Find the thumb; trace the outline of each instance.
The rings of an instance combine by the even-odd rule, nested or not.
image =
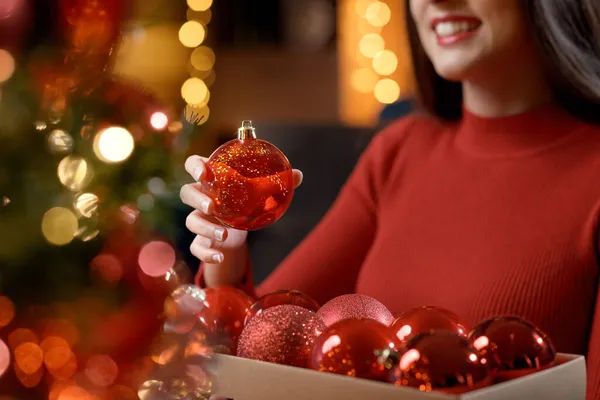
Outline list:
[[[303,172],[297,169],[293,169],[292,171],[294,180],[294,188],[296,188],[301,185],[301,184],[303,180]]]

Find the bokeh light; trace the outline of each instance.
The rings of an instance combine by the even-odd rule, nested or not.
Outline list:
[[[193,10],[196,11],[205,11],[209,9],[212,6],[213,0],[187,0],[188,7]]]
[[[91,218],[96,214],[98,207],[99,200],[98,196],[92,193],[82,193],[77,195],[74,202],[74,209],[79,216],[87,218]]]
[[[5,342],[0,339],[0,377],[2,377],[9,367],[11,362],[10,355],[10,351],[8,347]]]
[[[38,339],[35,333],[29,329],[21,328],[17,328],[8,335],[8,345],[10,349],[14,350],[20,345],[27,342],[38,343]]]
[[[60,129],[56,129],[51,132],[48,138],[48,143],[51,153],[56,154],[63,154],[71,152],[73,148],[73,138],[65,131]]]
[[[91,263],[91,270],[99,279],[108,284],[113,285],[119,282],[122,278],[124,272],[122,265],[117,257],[111,254],[100,254],[93,259]]]
[[[193,51],[190,58],[191,63],[194,68],[199,71],[207,71],[211,70],[214,66],[216,57],[214,51],[210,48],[206,46],[200,46]]]
[[[0,296],[0,329],[10,324],[14,318],[15,314],[15,306],[13,302],[9,298],[4,296]]]
[[[0,83],[6,82],[11,78],[15,71],[16,66],[15,61],[12,55],[7,51],[3,49],[0,49]],[[3,0],[1,1],[7,1]]]
[[[21,371],[28,375],[33,375],[41,369],[44,359],[44,355],[40,346],[35,343],[28,342],[20,345],[13,351],[16,365]]]
[[[170,270],[175,265],[176,259],[176,255],[172,246],[166,242],[158,241],[154,241],[146,244],[141,250],[139,254],[138,261],[141,269],[146,275],[154,277],[162,276]]]
[[[353,88],[358,91],[362,93],[371,93],[373,90],[379,78],[373,70],[369,68],[359,68],[353,72],[351,83]]]
[[[157,130],[162,130],[166,128],[169,122],[167,115],[163,112],[155,112],[151,115],[150,119],[150,123],[153,128]]]
[[[113,384],[118,375],[119,370],[115,361],[110,356],[101,354],[91,356],[86,363],[85,374],[89,381],[92,382],[95,386],[102,387],[107,387]]]
[[[68,156],[61,160],[58,166],[57,173],[59,180],[65,187],[74,192],[80,191],[86,188],[91,183],[94,174],[90,164],[84,159],[78,156]]]
[[[99,159],[107,163],[119,163],[124,161],[130,157],[134,150],[135,146],[133,137],[129,131],[123,127],[114,126],[105,129],[99,132],[94,139],[94,152]]]
[[[198,21],[192,20],[184,23],[181,27],[179,31],[179,40],[185,47],[194,48],[202,44],[206,36],[206,30],[204,26]]]
[[[398,59],[394,52],[386,49],[380,52],[374,57],[372,62],[373,68],[378,74],[384,76],[393,74],[396,70],[398,65]]]
[[[372,4],[376,2],[376,0],[357,0],[355,4],[355,9],[357,14],[361,17],[366,17],[368,7]]]
[[[390,22],[391,16],[391,11],[388,5],[380,1],[377,1],[370,4],[367,8],[365,13],[365,17],[370,24],[377,27],[382,27],[386,25]]]
[[[188,105],[185,109],[185,117],[188,122],[197,125],[202,125],[206,123],[210,115],[210,110],[208,106],[196,106]]]
[[[206,103],[209,93],[208,87],[204,81],[198,78],[193,77],[186,80],[182,86],[181,91],[182,96],[185,101],[190,105],[201,105]]]
[[[92,396],[89,392],[82,388],[76,385],[72,385],[62,390],[57,400],[93,400]]]
[[[363,36],[360,40],[359,45],[359,49],[360,53],[369,58],[373,58],[374,57],[385,48],[385,42],[381,35],[374,33],[370,33]]]
[[[393,80],[388,78],[384,78],[377,82],[374,89],[374,95],[378,101],[384,104],[389,104],[393,103],[399,99],[400,95],[400,88],[397,82]]]
[[[46,240],[53,245],[62,246],[70,243],[74,238],[78,228],[78,220],[74,213],[69,209],[61,207],[56,207],[47,211],[42,218],[42,232]]]

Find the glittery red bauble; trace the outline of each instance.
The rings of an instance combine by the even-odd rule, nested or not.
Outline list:
[[[279,305],[266,310],[252,318],[244,329],[240,337],[237,355],[241,357],[262,361],[299,367],[307,367],[311,348],[314,341],[326,327],[313,311],[294,305]]]
[[[319,308],[319,304],[307,295],[299,291],[293,290],[280,290],[265,295],[259,298],[250,308],[249,313],[246,319],[247,324],[251,318],[269,308],[280,305],[293,305],[305,308],[316,313]]]
[[[238,132],[238,138],[227,142],[216,150],[208,159],[209,176],[203,185],[204,190],[213,200],[214,205],[213,214],[223,225],[242,230],[258,230],[277,221],[285,212],[291,203],[294,191],[294,180],[291,166],[285,155],[271,143],[258,139],[249,121],[244,121]]]
[[[241,290],[235,288],[225,287],[213,287],[205,289],[205,309],[197,313],[199,323],[204,329],[207,335],[207,344],[214,346],[226,347],[232,354],[236,354],[238,341],[240,335],[243,329],[243,325],[248,312],[249,308],[253,303],[253,299]]]
[[[422,306],[410,310],[401,314],[391,325],[397,336],[401,341],[405,341],[411,336],[433,330],[438,330],[449,331],[461,336],[467,337],[469,329],[464,321],[455,314],[450,311],[441,308],[430,306]]]
[[[329,326],[315,342],[313,346],[310,365],[312,369],[322,371],[374,380],[385,381],[389,372],[380,358],[383,351],[396,349],[398,342],[390,328],[376,321],[369,319],[345,319]]]
[[[363,318],[375,320],[387,326],[391,324],[394,319],[391,313],[382,303],[371,297],[359,294],[349,294],[336,297],[322,306],[317,313],[328,327],[339,321],[351,318]]]
[[[411,337],[407,340],[399,356],[399,362],[390,375],[390,381],[399,386],[409,386],[425,391],[432,391],[437,390],[452,394],[458,394],[481,388],[490,385],[493,380],[485,360],[466,338],[447,331],[431,331]]]
[[[497,375],[501,378],[511,379],[528,374],[553,365],[556,355],[554,346],[544,332],[532,324],[519,318],[507,316],[490,319],[479,324],[469,333],[468,338],[487,360],[491,367],[497,370]]]
[[[31,26],[31,22],[32,11],[31,0],[0,0],[0,49],[7,50],[13,54],[22,48],[22,45],[26,39],[28,31]]]

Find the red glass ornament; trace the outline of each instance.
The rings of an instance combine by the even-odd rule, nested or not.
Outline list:
[[[501,379],[511,379],[526,375],[551,366],[555,363],[556,352],[552,343],[545,333],[532,324],[518,317],[506,316],[489,319],[479,324],[469,333],[468,338],[488,361],[491,367],[497,370],[497,376]]]
[[[204,290],[206,297],[204,301],[206,307],[201,311],[197,313],[197,317],[201,326],[204,328],[207,335],[207,344],[226,348],[232,353],[236,355],[238,340],[243,329],[246,316],[250,307],[253,303],[253,299],[241,290],[231,287],[224,287],[212,287]]]
[[[471,344],[466,338],[447,331],[431,331],[413,336],[406,341],[399,358],[398,365],[391,371],[390,380],[398,386],[407,386],[417,388],[423,391],[439,391],[451,394],[460,394],[484,387],[492,384],[493,380],[485,359]]]
[[[401,314],[391,325],[397,336],[401,341],[405,341],[411,336],[426,332],[432,330],[438,330],[449,331],[461,336],[466,337],[469,331],[467,325],[462,319],[452,312],[445,309],[431,306],[423,306],[412,309]]]
[[[14,55],[20,50],[28,35],[32,20],[32,8],[31,0],[0,0],[0,48],[9,51]]]
[[[240,336],[237,356],[262,361],[299,367],[307,367],[313,342],[321,334],[325,327],[322,321],[311,311],[295,305],[279,305],[267,309],[250,320]]]
[[[293,305],[305,308],[316,313],[319,309],[319,304],[307,295],[299,291],[293,290],[280,290],[265,295],[261,297],[251,306],[245,323],[247,324],[251,318],[269,308],[280,305]]]
[[[291,203],[294,191],[294,180],[291,166],[287,158],[277,147],[266,141],[258,139],[250,121],[244,121],[238,131],[238,137],[219,147],[208,159],[209,177],[203,184],[204,191],[213,199],[214,207],[213,213],[218,220],[225,225],[239,230],[256,230],[266,227],[281,218]]]
[[[351,318],[363,318],[375,320],[387,326],[391,324],[394,319],[391,313],[382,303],[371,297],[359,294],[347,294],[335,298],[324,304],[317,313],[328,327],[339,321]]]
[[[371,319],[357,319],[353,318],[342,320],[330,326],[318,337],[313,346],[310,366],[313,370],[351,376],[372,380],[385,381],[388,376],[389,372],[381,356],[386,351],[397,349],[398,341],[393,332],[389,327]]]

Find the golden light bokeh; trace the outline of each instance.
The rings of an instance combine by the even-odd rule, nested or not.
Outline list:
[[[200,46],[206,37],[206,30],[204,26],[198,21],[192,20],[184,23],[181,27],[179,31],[179,39],[182,44],[186,47],[193,48]]]
[[[68,153],[72,151],[73,147],[73,139],[68,133],[63,130],[59,129],[54,129],[50,134],[48,138],[48,143],[51,153],[57,154]]]
[[[373,58],[372,65],[374,70],[380,75],[385,76],[393,74],[396,70],[398,66],[398,59],[394,52],[387,49],[380,52]]]
[[[383,78],[376,83],[374,90],[374,95],[378,101],[384,104],[391,104],[398,100],[400,96],[400,88],[397,82],[389,78]]]
[[[189,8],[195,11],[205,11],[209,9],[212,6],[213,0],[187,0],[187,4]]]
[[[16,365],[21,371],[28,375],[32,375],[41,369],[44,358],[43,350],[37,344],[30,342],[19,345],[13,352]]]
[[[93,178],[93,171],[90,164],[83,158],[78,156],[68,156],[61,160],[58,166],[57,173],[60,182],[68,189],[75,192],[81,191],[87,187],[91,182]]]
[[[351,80],[352,87],[356,90],[362,93],[371,93],[373,90],[379,78],[373,70],[369,68],[359,68],[354,71]]]
[[[376,2],[376,0],[357,0],[355,4],[355,9],[357,14],[361,17],[366,17],[367,11],[370,5]]]
[[[150,120],[150,124],[154,129],[158,130],[162,130],[166,128],[169,122],[168,116],[163,112],[158,111],[160,112],[155,112],[151,115]]]
[[[199,71],[210,71],[214,66],[216,57],[214,51],[210,48],[206,46],[200,46],[193,51],[190,58],[191,63],[194,68]]]
[[[205,104],[209,96],[209,90],[205,82],[198,78],[192,77],[185,81],[181,89],[181,94],[186,103],[190,105],[198,105]]]
[[[6,82],[11,78],[15,71],[16,65],[14,57],[7,51],[3,49],[0,49],[0,83]]]
[[[73,205],[76,212],[80,217],[90,218],[96,214],[98,207],[98,203],[99,201],[98,196],[92,193],[82,193],[77,196],[76,197]]]
[[[377,27],[382,27],[388,24],[391,18],[391,11],[388,5],[380,1],[376,1],[368,6],[366,10],[365,17],[370,24]]]
[[[210,110],[208,106],[194,106],[188,105],[185,109],[185,116],[187,121],[193,124],[198,125],[202,125],[206,123],[210,115]]]
[[[42,232],[46,240],[53,245],[62,246],[70,243],[74,238],[78,228],[78,220],[74,213],[69,209],[61,207],[56,207],[47,211],[42,218]]]
[[[115,126],[104,129],[95,136],[93,148],[96,155],[101,161],[108,163],[121,163],[130,157],[134,150],[135,146],[134,138],[128,130],[122,127]]]
[[[375,57],[378,53],[384,50],[385,46],[385,42],[381,35],[374,33],[370,33],[363,36],[360,40],[359,45],[359,49],[360,53],[366,57],[371,58]]]

